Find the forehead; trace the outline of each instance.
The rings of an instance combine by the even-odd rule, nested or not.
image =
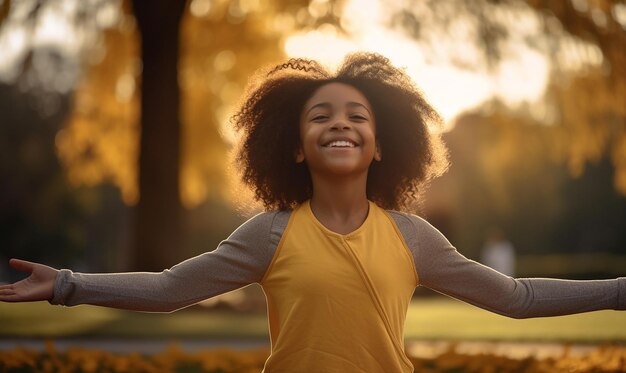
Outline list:
[[[352,86],[344,83],[333,82],[324,85],[317,89],[304,105],[304,109],[306,110],[311,107],[320,103],[329,103],[335,105],[341,106],[347,103],[352,102],[360,103],[370,109],[369,101],[367,99],[359,90]]]

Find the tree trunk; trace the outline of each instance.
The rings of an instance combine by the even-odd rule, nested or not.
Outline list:
[[[185,1],[173,0],[152,1],[144,0],[132,0],[133,6],[141,38],[141,54],[143,66],[141,88],[141,128],[139,162],[139,189],[140,197],[135,213],[134,240],[134,251],[131,257],[131,270],[160,271],[178,262],[184,254],[183,209],[180,201],[179,176],[181,127],[179,118],[180,104],[180,96],[178,82],[179,28],[185,7]]]

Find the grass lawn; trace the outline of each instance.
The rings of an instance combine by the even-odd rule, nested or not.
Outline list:
[[[405,325],[405,338],[410,339],[481,340],[510,341],[559,342],[599,343],[606,342],[626,342],[626,311],[605,310],[566,316],[527,319],[517,320],[498,315],[450,298],[414,299],[409,309]]]
[[[194,308],[169,314],[155,314],[131,312],[92,306],[65,307],[51,306],[46,302],[15,304],[0,303],[0,338],[29,337],[49,337],[54,338],[75,337],[184,338],[268,338],[268,328],[265,314],[247,314],[205,310]],[[626,312],[612,311],[603,311],[560,317],[517,320],[506,318],[451,299],[443,298],[418,298],[410,306],[406,322],[405,335],[406,339],[433,340],[471,340],[573,342],[593,343],[626,341]]]

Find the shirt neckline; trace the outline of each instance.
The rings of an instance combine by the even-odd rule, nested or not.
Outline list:
[[[346,234],[343,234],[333,231],[322,224],[317,218],[313,212],[310,205],[310,200],[307,200],[303,206],[306,212],[309,217],[325,234],[339,238],[343,239],[347,239],[358,234],[365,229],[369,222],[372,218],[373,212],[375,205],[372,201],[368,200],[368,212],[366,218],[362,224],[354,230]]]

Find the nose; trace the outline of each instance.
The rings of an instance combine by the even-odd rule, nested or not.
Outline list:
[[[352,128],[350,121],[343,117],[338,117],[333,121],[331,126],[331,130],[347,130]]]

